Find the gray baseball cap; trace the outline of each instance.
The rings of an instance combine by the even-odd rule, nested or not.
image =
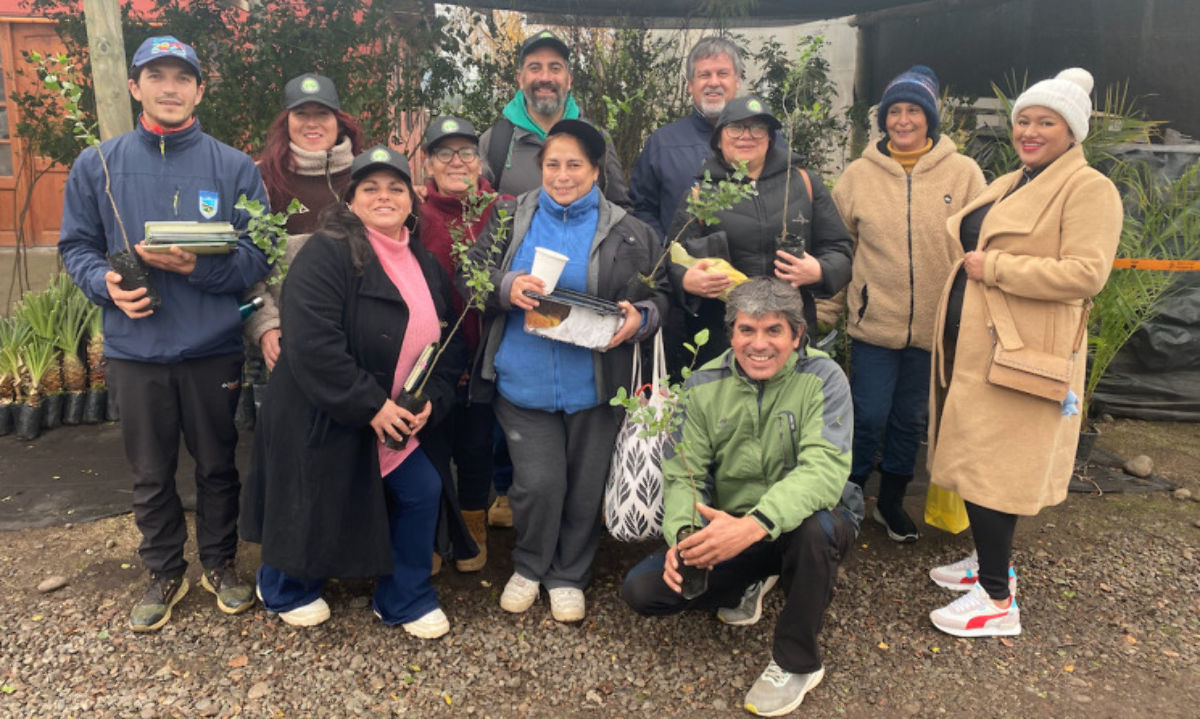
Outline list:
[[[340,106],[338,94],[333,82],[330,78],[313,73],[305,73],[288,81],[285,87],[284,96],[284,109],[289,110],[308,102],[313,102],[324,106],[332,110],[340,110]]]

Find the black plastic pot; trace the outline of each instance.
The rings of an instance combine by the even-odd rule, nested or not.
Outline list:
[[[108,402],[108,397],[109,393],[107,389],[93,389],[85,393],[84,405],[82,419],[83,423],[90,424],[95,424],[104,421]]]
[[[147,295],[150,299],[149,309],[155,309],[161,306],[161,299],[156,289],[150,281],[149,269],[135,252],[127,250],[114,254],[110,254],[106,257],[112,267],[122,278],[118,284],[121,289],[128,291],[144,287],[147,288]]]
[[[14,406],[9,402],[0,403],[0,436],[5,436],[13,431],[14,418],[13,411]]]
[[[41,404],[34,406],[26,404],[16,406],[15,427],[15,436],[21,440],[29,440],[36,439],[41,433],[42,428],[43,408]]]
[[[81,392],[70,392],[62,396],[64,397],[62,416],[62,423],[65,425],[78,425],[82,423],[86,399],[85,393]]]
[[[709,570],[698,567],[685,565],[681,557],[678,542],[695,532],[699,529],[691,527],[683,527],[677,534],[677,544],[675,549],[677,566],[681,576],[681,595],[687,600],[693,599],[703,594],[707,589]]]
[[[117,404],[115,394],[109,390],[106,394],[105,420],[112,422],[119,421],[120,417],[119,408]]]
[[[42,419],[42,425],[43,429],[53,429],[62,425],[62,417],[64,398],[62,393],[48,395],[43,398],[41,403],[44,409]]]
[[[419,413],[423,408],[427,400],[419,394],[413,395],[402,391],[399,396],[394,400],[396,404],[414,414]],[[409,435],[403,435],[402,439],[398,441],[387,435],[384,443],[387,448],[394,450],[401,450],[406,447]]]

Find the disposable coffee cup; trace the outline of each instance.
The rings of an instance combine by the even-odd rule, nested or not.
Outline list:
[[[534,260],[532,265],[531,274],[545,282],[545,294],[549,294],[553,291],[560,276],[569,258],[563,254],[541,247],[536,247]]]

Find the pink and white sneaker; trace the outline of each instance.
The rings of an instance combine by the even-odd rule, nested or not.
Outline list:
[[[1019,609],[1014,595],[1010,597],[1009,606],[1002,610],[995,606],[983,587],[976,583],[966,594],[947,605],[930,613],[930,619],[934,626],[945,633],[960,637],[1011,636],[1019,635],[1021,631]]]
[[[930,578],[939,586],[956,591],[968,591],[978,583],[978,574],[979,566],[977,552],[973,551],[968,557],[953,563],[936,567],[929,571]],[[1013,568],[1010,564],[1008,576],[1010,594],[1015,596],[1017,592],[1017,578]]]

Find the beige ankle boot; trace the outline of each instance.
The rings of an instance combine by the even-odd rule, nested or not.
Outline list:
[[[442,565],[442,558],[437,552],[433,552],[432,557],[432,565],[431,576],[436,576],[440,572]]]
[[[487,558],[486,533],[487,522],[486,510],[475,510],[473,511],[463,511],[462,516],[469,532],[479,549],[479,553],[475,557],[456,561],[455,566],[459,572],[472,572],[479,571],[485,567]]]

